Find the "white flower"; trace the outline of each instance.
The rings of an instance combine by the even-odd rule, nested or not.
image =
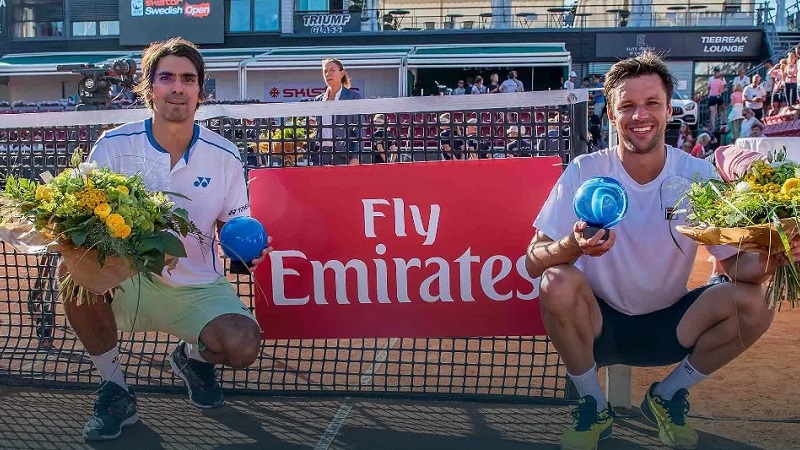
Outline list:
[[[96,168],[97,170],[97,164],[96,162],[86,163],[88,162],[84,162],[79,164],[78,168],[81,174],[86,175],[90,175]]]
[[[736,192],[742,193],[746,193],[751,191],[751,187],[749,183],[744,181],[741,181],[736,184],[735,188]]]

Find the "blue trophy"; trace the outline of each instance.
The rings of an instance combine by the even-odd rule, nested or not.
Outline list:
[[[267,244],[267,234],[262,224],[255,219],[248,217],[236,217],[225,223],[220,231],[219,238],[224,254],[231,259],[231,273],[245,274],[248,273],[247,266],[254,259],[258,258]]]
[[[608,234],[608,229],[620,222],[626,213],[628,202],[627,194],[620,182],[613,178],[600,176],[588,179],[579,187],[575,194],[573,204],[574,210],[579,219],[587,223],[587,227],[583,232],[583,238],[589,239],[602,229],[606,229],[606,238]]]

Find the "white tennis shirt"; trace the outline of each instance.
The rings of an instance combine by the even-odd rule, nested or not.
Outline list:
[[[193,236],[181,237],[188,257],[180,258],[170,275],[165,269],[162,275],[164,283],[174,286],[185,286],[215,283],[224,273],[223,264],[214,244],[216,240],[216,221],[226,222],[235,216],[247,216],[250,212],[248,195],[243,166],[238,148],[234,144],[204,127],[195,124],[192,140],[184,156],[171,169],[170,154],[155,141],[152,132],[152,119],[130,123],[105,132],[94,145],[89,158],[101,167],[107,167],[113,171],[130,175],[141,174],[147,188],[154,191],[166,191],[186,195],[190,200],[171,195],[174,206],[186,209],[190,218],[206,237],[201,246]]]
[[[708,162],[691,156],[668,145],[665,165],[658,177],[643,186],[632,179],[623,167],[616,147],[597,152],[579,156],[570,163],[552,190],[534,223],[536,228],[554,241],[572,233],[574,224],[579,220],[573,209],[573,197],[579,186],[593,176],[604,176],[616,179],[624,186],[628,196],[628,210],[621,222],[613,227],[616,231],[616,242],[607,253],[599,257],[581,256],[574,265],[583,272],[594,292],[616,310],[629,315],[646,314],[671,306],[688,292],[687,284],[693,267],[698,244],[673,228],[685,222],[685,214],[676,215],[671,212],[691,186],[692,181],[718,178],[715,168]],[[737,254],[737,249],[732,246],[708,246],[708,251],[720,261]]]

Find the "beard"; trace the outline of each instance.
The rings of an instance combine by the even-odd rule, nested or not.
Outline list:
[[[628,136],[626,132],[619,131],[619,139],[621,144],[623,144],[625,150],[632,153],[639,154],[647,154],[655,150],[662,148],[666,129],[666,125],[660,127],[656,127],[656,132],[652,138],[645,142],[640,142],[636,143]]]
[[[160,115],[162,119],[168,122],[173,122],[182,123],[193,119],[194,110],[185,105],[181,107],[176,107],[167,103],[164,108],[160,111]]]

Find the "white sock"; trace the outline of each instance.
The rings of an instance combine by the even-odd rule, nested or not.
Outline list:
[[[184,353],[188,358],[203,362],[207,362],[203,358],[199,350],[198,345],[194,345],[187,342],[184,348]]]
[[[128,391],[128,388],[126,384],[124,374],[119,361],[119,348],[116,346],[111,350],[101,355],[89,355],[91,359],[99,371],[103,380],[114,382]]]
[[[583,374],[577,376],[567,373],[567,374],[574,384],[580,396],[580,397],[589,396],[593,397],[596,401],[597,405],[597,411],[600,412],[608,408],[608,402],[601,387],[597,373],[596,363],[590,370]]]
[[[671,400],[677,391],[681,389],[689,389],[707,378],[709,375],[702,374],[689,363],[687,356],[664,380],[656,385],[653,393],[666,400]]]

